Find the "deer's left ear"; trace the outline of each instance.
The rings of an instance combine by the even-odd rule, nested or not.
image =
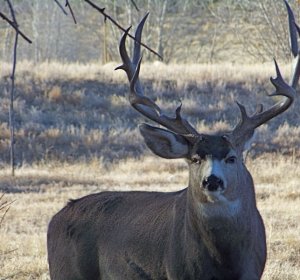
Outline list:
[[[146,124],[142,124],[139,128],[147,146],[151,149],[152,152],[161,157],[169,159],[180,158],[184,158],[188,156],[189,150],[189,145],[186,139],[182,136],[174,133],[167,130],[151,126]]]
[[[229,136],[230,142],[233,143],[238,154],[243,155],[248,153],[251,148],[251,146],[255,139],[255,134],[256,134],[254,130],[251,131],[244,135],[239,135],[235,137]]]

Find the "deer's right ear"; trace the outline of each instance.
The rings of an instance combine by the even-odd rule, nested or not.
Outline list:
[[[146,144],[151,150],[152,152],[161,157],[169,159],[180,158],[184,158],[188,156],[189,150],[189,145],[186,139],[182,136],[176,134],[167,130],[151,126],[146,124],[139,125],[139,127]]]

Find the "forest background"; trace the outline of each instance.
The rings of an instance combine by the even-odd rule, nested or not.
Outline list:
[[[94,1],[100,7],[104,7],[106,12],[124,27],[133,26],[149,11],[150,15],[146,23],[144,35],[144,41],[164,57],[164,63],[213,63],[225,61],[234,63],[241,62],[261,62],[268,61],[274,56],[281,58],[289,58],[288,34],[285,5],[282,0],[186,0],[182,1],[174,0],[116,0],[109,1]],[[23,0],[14,1],[18,22],[22,29],[34,42],[32,46],[20,41],[19,54],[19,60],[27,59],[36,63],[46,61],[77,62],[81,63],[119,61],[117,43],[120,37],[120,30],[95,10],[84,1],[77,0],[69,1],[75,14],[78,24],[74,25],[71,16],[64,16],[55,1]],[[0,21],[1,49],[1,60],[10,61],[13,31],[4,21]],[[298,19],[299,16],[299,1],[289,1]],[[0,12],[8,13],[7,5],[1,5]],[[146,60],[154,60],[157,58],[146,52]]]

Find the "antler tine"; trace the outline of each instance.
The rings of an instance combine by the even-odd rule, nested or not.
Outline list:
[[[128,55],[125,44],[127,35],[128,35],[130,28],[131,30],[131,25],[124,33],[121,38],[119,45],[119,51],[123,64],[115,68],[115,70],[117,70],[121,69],[125,71],[127,75],[129,81],[132,79],[134,72],[135,69],[132,67],[132,63]]]
[[[292,54],[296,61],[295,62],[294,72],[292,77],[291,78],[291,84],[293,88],[296,88],[297,83],[298,84],[300,72],[300,59],[299,52],[298,37],[300,34],[300,29],[298,25],[296,24],[295,19],[293,12],[291,8],[286,0],[284,0],[287,9],[288,15],[289,28],[290,38],[290,45]]]
[[[291,84],[293,88],[297,88],[296,87],[299,81],[300,71],[300,52],[298,48],[297,53],[298,53],[295,59],[295,62],[294,73],[291,79]],[[300,28],[294,21],[294,25],[296,26],[297,33],[293,34],[294,37],[298,38],[299,35],[300,37]]]
[[[288,14],[288,18],[290,37],[290,44],[292,53],[295,58],[298,54],[298,48],[297,33],[297,29],[295,23],[295,18],[291,8],[290,7],[286,0],[284,0],[287,10]]]
[[[119,48],[120,55],[122,59],[123,64],[115,68],[115,70],[121,69],[125,71],[128,77],[128,78],[130,82],[132,78],[139,60],[141,56],[140,54],[141,44],[140,46],[142,32],[144,25],[145,22],[149,14],[148,12],[141,21],[138,26],[135,33],[134,49],[132,62],[131,59],[130,59],[126,49],[126,39],[131,28],[131,26],[128,28],[126,30],[122,36],[120,41]]]
[[[157,122],[159,121],[159,117],[161,114],[161,109],[149,98],[143,95],[143,93],[141,90],[137,90],[137,84],[139,81],[139,75],[142,58],[143,57],[140,57],[133,76],[130,82],[130,92],[129,99],[130,103],[134,108],[147,117]]]
[[[144,95],[142,87],[139,80],[139,75],[142,58],[140,54],[140,45],[143,27],[148,16],[148,12],[139,24],[135,33],[135,40],[133,57],[132,62],[126,50],[125,42],[128,34],[129,29],[126,30],[121,39],[119,47],[120,55],[122,59],[123,64],[117,67],[116,69],[121,69],[125,71],[127,75],[128,79],[130,83],[130,90],[129,99],[130,103],[135,109],[148,118],[155,122],[176,133],[183,135],[192,142],[194,141],[195,137],[199,135],[195,129],[184,119],[180,116],[181,104],[177,107],[176,112],[176,117],[174,118],[162,114],[161,110],[157,104],[152,100]]]
[[[141,45],[140,45],[142,34],[143,29],[146,19],[148,18],[149,12],[148,12],[141,21],[138,25],[138,26],[135,33],[134,52],[133,50],[133,64],[136,65],[137,65],[140,59],[141,55]]]

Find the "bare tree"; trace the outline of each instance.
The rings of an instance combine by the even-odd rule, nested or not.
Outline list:
[[[24,33],[19,30],[19,27],[15,16],[15,12],[10,0],[6,0],[7,3],[9,8],[10,14],[12,19],[10,19],[4,15],[5,14],[0,13],[0,17],[9,23],[11,27],[15,28],[15,37],[13,51],[13,58],[12,73],[10,77],[11,78],[10,97],[9,116],[10,138],[10,149],[11,169],[11,173],[13,177],[15,173],[15,168],[14,147],[15,137],[14,133],[15,129],[14,116],[14,101],[15,79],[15,75],[17,59],[17,51],[18,41],[19,35],[24,38],[27,42],[31,43],[31,41]]]
[[[290,58],[286,42],[287,38],[285,17],[283,0],[240,0],[236,1],[230,0],[219,1],[209,0],[186,0],[182,1],[176,0],[115,0],[111,1],[105,0],[92,1],[88,0],[77,1],[67,0],[40,1],[36,0],[20,0],[15,2],[15,7],[24,32],[33,35],[35,42],[34,48],[21,48],[19,54],[20,59],[30,59],[34,57],[36,61],[52,60],[79,61],[85,62],[99,60],[105,62],[109,59],[116,60],[118,53],[115,43],[118,39],[120,34],[120,28],[111,21],[109,17],[125,29],[149,11],[150,15],[145,27],[147,34],[144,41],[148,46],[152,46],[156,52],[163,55],[165,62],[218,62],[228,60],[244,60],[245,53],[249,54],[248,60],[268,60],[276,53],[278,58]],[[8,57],[7,52],[12,40],[12,33],[0,21],[0,34],[2,38],[2,48],[3,58]],[[290,1],[295,11],[295,16],[299,19],[299,1]],[[4,5],[0,7],[0,11],[4,12],[8,9]],[[152,60],[153,56],[146,53],[145,58]],[[100,17],[99,11],[105,12]],[[94,12],[90,12],[90,8],[94,8]],[[62,14],[69,14],[63,18]],[[265,36],[265,34],[272,34],[272,36]],[[86,46],[88,40],[90,45]],[[75,20],[78,24],[74,25]]]

